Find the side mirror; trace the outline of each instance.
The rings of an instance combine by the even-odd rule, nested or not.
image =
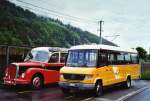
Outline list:
[[[29,54],[30,59],[34,58],[33,57],[32,53],[29,53]]]

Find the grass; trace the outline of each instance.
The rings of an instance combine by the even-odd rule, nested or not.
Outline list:
[[[147,71],[141,74],[141,79],[146,80],[150,80],[150,71]]]

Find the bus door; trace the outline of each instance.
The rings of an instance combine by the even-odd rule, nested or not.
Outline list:
[[[59,76],[60,64],[60,52],[53,52],[50,57],[48,62],[48,66],[46,67],[47,71],[46,76],[47,74],[47,79],[46,77],[47,81],[53,82],[57,82],[59,80]]]
[[[106,85],[107,85],[111,84],[113,79],[113,74],[112,69],[109,65],[108,67],[108,51],[104,50],[100,50],[99,55],[99,71],[101,75],[102,81],[103,79],[103,84]]]
[[[110,78],[110,82],[111,84],[115,84],[116,83],[116,79],[119,79],[119,69],[117,63],[117,59],[116,52],[112,51],[108,51],[108,66],[110,73],[111,77]]]
[[[63,52],[53,52],[50,57],[49,60],[48,65],[46,69],[47,69],[47,73],[48,79],[47,77],[48,80],[46,81],[49,81],[54,82],[59,81],[60,72],[59,74],[59,72],[62,66],[63,67],[64,66],[66,59],[67,53]]]

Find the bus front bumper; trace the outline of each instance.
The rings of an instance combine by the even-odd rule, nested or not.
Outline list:
[[[8,79],[4,78],[4,84],[7,85],[14,85],[21,84],[21,85],[25,84],[29,84],[29,81],[21,79]]]
[[[63,82],[59,82],[59,86],[63,88],[75,88],[81,90],[90,90],[94,89],[95,85],[93,84],[89,84],[77,83]]]

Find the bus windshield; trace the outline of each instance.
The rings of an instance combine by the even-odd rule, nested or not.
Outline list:
[[[30,52],[29,52],[25,59],[25,61],[30,61],[28,60],[34,61],[47,62],[48,62],[49,58],[49,53],[45,51],[39,50],[34,50]]]
[[[69,50],[68,56],[67,63],[66,61],[66,66],[77,67],[96,67],[97,61],[97,52],[99,51],[95,50],[71,50],[70,52]]]

